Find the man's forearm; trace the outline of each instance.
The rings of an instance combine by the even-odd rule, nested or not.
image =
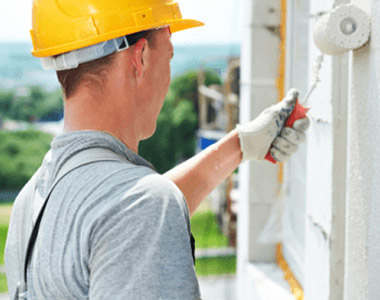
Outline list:
[[[286,122],[293,111],[299,95],[297,90],[291,89],[284,100],[266,109],[255,119],[245,124],[240,125],[221,140],[187,161],[166,173],[165,176],[171,180],[176,184],[186,197],[190,212],[192,215],[200,203],[212,190],[233,172],[243,159],[246,160],[253,159],[259,161],[264,160],[269,151],[275,161],[285,162],[297,149],[299,144],[303,142],[306,138],[305,132],[309,126],[310,120],[306,117],[298,120],[294,123],[292,128],[288,127],[284,128]]]
[[[187,201],[191,216],[201,202],[212,190],[232,173],[241,162],[242,156],[237,130],[233,130],[221,140],[206,149],[197,155],[164,174],[164,176],[171,180],[177,185],[184,195]]]

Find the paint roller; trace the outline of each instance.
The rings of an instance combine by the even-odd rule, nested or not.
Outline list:
[[[321,52],[316,58],[313,65],[311,83],[310,87],[304,98],[299,103],[298,99],[294,109],[287,121],[285,126],[292,127],[295,121],[305,117],[308,110],[308,100],[320,80],[319,74],[323,61],[324,55],[340,55],[350,50],[354,50],[360,48],[369,40],[370,34],[370,20],[368,15],[357,6],[350,4],[343,4],[336,7],[331,11],[320,16],[313,29],[313,34],[314,42]],[[277,201],[273,206],[270,217],[258,237],[259,242],[265,244],[271,244],[281,242],[282,239],[281,226],[284,201]],[[266,159],[274,163],[277,163],[268,152]]]
[[[317,21],[313,29],[313,36],[315,44],[319,49],[321,53],[317,57],[314,63],[313,70],[313,76],[309,90],[301,102],[297,101],[294,109],[285,124],[286,127],[292,127],[295,121],[305,117],[308,110],[308,100],[320,80],[319,77],[319,71],[322,65],[324,55],[340,55],[350,50],[354,50],[360,48],[369,40],[370,34],[370,19],[367,13],[358,7],[352,4],[342,4],[337,6],[331,11],[322,15]],[[264,159],[276,164],[276,161],[269,152]]]

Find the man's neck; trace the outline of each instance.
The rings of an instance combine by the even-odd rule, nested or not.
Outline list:
[[[82,92],[77,92],[71,97],[65,100],[65,107],[64,130],[67,132],[89,130],[101,131],[112,135],[124,143],[128,148],[137,153],[139,140],[138,129],[135,121],[134,106],[132,100],[129,105],[119,105],[128,99],[116,99],[117,95],[111,92],[99,94],[96,98],[90,93]]]

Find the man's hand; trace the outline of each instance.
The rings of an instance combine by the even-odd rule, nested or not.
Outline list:
[[[274,159],[281,162],[287,161],[294,152],[298,149],[298,145],[306,139],[305,131],[309,128],[310,122],[307,117],[296,121],[292,128],[284,126],[289,116],[292,112],[295,106],[298,96],[298,90],[291,89],[284,100],[277,104],[272,106],[265,110],[254,120],[246,124],[237,126],[239,137],[241,150],[243,154],[243,161],[248,159],[263,160],[269,151]]]

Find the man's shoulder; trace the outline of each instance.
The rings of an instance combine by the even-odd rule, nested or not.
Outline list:
[[[101,164],[95,165],[87,170],[87,173],[94,175],[98,174],[98,176],[108,179],[101,183],[105,186],[109,185],[114,186],[115,189],[120,189],[126,192],[126,190],[138,191],[145,193],[152,193],[157,197],[166,194],[170,194],[176,197],[183,197],[182,193],[175,184],[164,176],[158,173],[149,167],[136,165],[128,162],[111,161],[113,162],[105,162]]]
[[[105,211],[118,209],[123,210],[127,210],[137,204],[145,209],[154,207],[157,208],[171,202],[171,208],[177,207],[183,211],[186,210],[186,204],[182,193],[179,189],[173,182],[149,168],[128,163],[111,162],[108,164],[98,164],[88,168],[83,174],[78,173],[77,176],[73,176],[71,180],[75,185],[74,190],[81,189],[81,180],[87,188],[83,193],[86,202],[94,206],[98,206],[100,211]]]
[[[158,196],[160,195],[169,193],[173,195],[173,196],[177,196],[182,197],[182,194],[178,188],[172,181],[168,179],[164,176],[154,172],[155,173],[146,173],[138,182],[138,186],[142,187],[148,191],[153,192]]]
[[[135,183],[124,195],[125,198],[134,198],[138,201],[144,202],[144,205],[149,206],[157,207],[170,204],[171,208],[180,207],[183,211],[185,208],[185,200],[183,194],[175,184],[164,176],[157,173],[147,173],[138,180]]]

